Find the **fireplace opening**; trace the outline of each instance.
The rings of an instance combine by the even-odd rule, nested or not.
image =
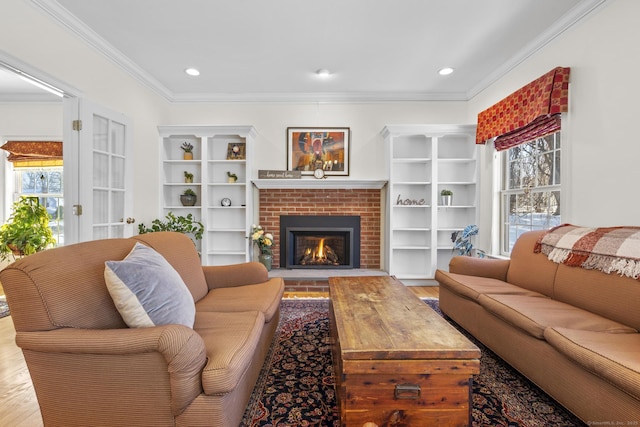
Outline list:
[[[280,216],[281,240],[281,249],[280,266],[288,269],[301,268],[360,268],[360,217],[356,216]]]

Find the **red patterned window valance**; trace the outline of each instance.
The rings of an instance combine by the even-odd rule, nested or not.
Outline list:
[[[46,166],[61,165],[63,158],[63,143],[60,141],[9,141],[0,147],[1,149],[9,152],[8,160],[14,163],[15,166]]]
[[[528,84],[491,107],[478,114],[478,124],[476,134],[476,143],[481,144],[496,136],[496,149],[501,150],[556,132],[560,129],[560,113],[568,111],[568,92],[570,68],[566,67],[558,67]]]

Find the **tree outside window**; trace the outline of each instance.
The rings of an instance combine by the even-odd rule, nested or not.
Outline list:
[[[502,222],[503,226],[501,234],[502,254],[509,254],[517,238],[526,231],[547,229],[561,224],[561,148],[560,131],[542,138],[513,147],[503,152],[503,182],[501,194]]]

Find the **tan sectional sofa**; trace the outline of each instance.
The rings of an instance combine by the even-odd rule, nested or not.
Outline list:
[[[640,297],[640,281],[617,275],[554,263],[541,253],[534,253],[534,247],[543,232],[527,232],[518,239],[512,251],[510,260],[484,259],[458,256],[453,258],[448,271],[438,270],[435,276],[440,285],[440,307],[443,312],[582,420],[591,425],[640,425]]]
[[[282,279],[269,279],[266,269],[258,263],[216,267],[202,265],[192,241],[182,233],[158,232],[122,239],[97,240],[48,250],[19,260],[0,272],[0,280],[6,293],[17,333],[16,342],[22,349],[31,375],[45,425],[64,426],[238,426],[273,338],[279,319],[279,309],[284,287]],[[125,259],[138,241],[160,253],[179,274],[192,296],[195,307],[195,320],[192,328],[177,324],[129,329],[116,308],[105,284],[105,261]]]

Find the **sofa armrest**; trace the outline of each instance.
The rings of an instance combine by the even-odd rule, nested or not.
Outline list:
[[[114,402],[130,397],[132,406],[141,390],[155,387],[164,382],[170,389],[170,405],[174,416],[182,413],[196,397],[202,393],[202,370],[206,363],[206,352],[203,340],[194,330],[181,325],[167,325],[148,328],[96,330],[66,328],[40,332],[17,332],[16,344],[22,348],[30,370],[39,369],[55,373],[65,379],[59,384],[102,384],[107,370],[110,384],[119,384],[113,395]],[[57,390],[56,379],[50,375],[43,375],[38,378],[50,378],[51,384],[42,386]],[[103,388],[105,396],[108,392]]]
[[[269,280],[267,269],[260,262],[247,262],[247,263],[219,266],[203,266],[205,278],[209,290],[217,288],[242,286],[246,285],[263,283]]]
[[[459,274],[491,278],[506,281],[507,273],[510,262],[508,259],[496,259],[480,258],[464,256],[454,256],[449,263],[449,272]]]

